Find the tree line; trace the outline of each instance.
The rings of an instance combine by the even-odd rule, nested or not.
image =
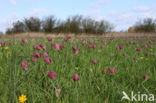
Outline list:
[[[26,18],[22,21],[17,21],[12,24],[12,28],[8,28],[6,31],[6,34],[12,34],[28,32],[36,32],[53,33],[71,33],[78,34],[82,33],[89,34],[103,34],[108,32],[112,32],[114,29],[114,25],[109,22],[105,20],[103,20],[97,21],[93,19],[88,17],[84,17],[81,15],[77,15],[69,17],[65,20],[60,20],[53,16],[50,16],[46,17],[41,20],[40,19],[36,17],[32,17]],[[156,20],[155,20],[151,18],[144,18],[146,19],[139,20],[131,27],[128,30],[128,32],[156,32]]]
[[[11,34],[27,32],[37,32],[54,33],[72,33],[77,34],[81,33],[92,34],[103,34],[107,32],[111,32],[113,30],[114,26],[110,23],[108,21],[104,20],[97,21],[93,19],[88,17],[84,17],[80,15],[76,15],[76,16],[69,17],[65,20],[60,20],[54,17],[55,16],[50,16],[46,17],[41,20],[40,19],[36,17],[32,17],[26,18],[22,21],[20,21],[14,22],[12,28],[8,28],[6,31],[6,34]]]
[[[137,21],[135,25],[134,24],[134,28],[135,32],[156,32],[156,20],[155,20],[151,18],[145,18],[145,19]]]
[[[128,32],[136,32],[143,33],[141,32],[147,33],[151,32],[150,33],[156,32],[156,20],[155,20],[151,18],[144,18],[146,19],[141,19],[136,22],[134,26],[129,27]]]

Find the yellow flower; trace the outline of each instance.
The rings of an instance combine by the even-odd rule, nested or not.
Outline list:
[[[149,50],[152,51],[152,49]]]
[[[90,68],[90,72],[93,72],[93,70],[94,69]]]
[[[5,47],[5,50],[8,50],[8,47]]]
[[[141,57],[139,58],[143,60],[144,58],[145,57]]]
[[[19,96],[19,99],[18,99],[20,103],[23,103],[27,100],[26,95],[21,94],[23,95]]]
[[[0,46],[1,48],[1,43]]]
[[[74,69],[78,71],[79,68],[78,67],[74,67],[76,68]]]

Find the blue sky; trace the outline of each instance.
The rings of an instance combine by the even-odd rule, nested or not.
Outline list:
[[[66,19],[68,16],[73,15],[79,14],[81,15],[88,16],[97,20],[99,20],[103,19],[108,21],[115,25],[115,30],[119,31],[121,30],[125,30],[130,26],[134,25],[136,21],[143,18],[150,17],[154,19],[156,19],[156,0],[105,0],[0,0],[0,31],[1,31],[5,32],[6,28],[10,27],[13,22],[18,20],[22,20],[27,17],[34,16],[41,18],[45,17],[49,15],[54,15],[58,18],[62,19]]]

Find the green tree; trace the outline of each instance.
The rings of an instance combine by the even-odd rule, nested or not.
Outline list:
[[[54,16],[48,16],[50,17],[46,17],[42,22],[42,27],[43,31],[47,33],[51,33],[55,31],[54,30],[56,19],[55,20]]]
[[[39,32],[41,28],[41,22],[39,18],[35,17],[29,17],[31,18],[26,18],[24,21],[25,24],[27,28],[27,31],[34,32]]]
[[[156,32],[156,21],[151,18],[147,18],[142,20],[137,21],[134,27],[136,33],[137,32]]]

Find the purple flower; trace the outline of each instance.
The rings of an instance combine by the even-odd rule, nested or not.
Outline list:
[[[21,42],[25,43],[25,39],[23,38],[22,37]]]
[[[56,43],[54,47],[55,47],[56,51],[57,50],[61,49],[59,48],[59,44]]]
[[[127,56],[127,54],[125,53],[123,53],[123,56]]]
[[[49,56],[48,55],[46,52],[45,52],[43,52],[42,55],[44,58]]]
[[[55,43],[51,43],[51,46],[54,47],[55,45]]]
[[[21,46],[24,46],[24,44],[25,43],[21,42]]]
[[[92,45],[93,43],[93,41],[89,41],[89,44]]]
[[[74,45],[72,48],[74,53],[76,54],[80,53],[79,52]]]
[[[52,59],[48,57],[46,57],[45,60],[46,63],[49,64],[51,63]]]
[[[76,81],[80,80],[80,78],[78,74],[74,74],[73,77],[73,79],[76,83]]]
[[[149,48],[152,48],[152,45],[148,45]]]
[[[54,78],[55,80],[56,75],[57,74],[53,71],[50,71],[48,74],[49,78],[53,80]]]
[[[65,39],[63,40],[66,42],[71,39],[71,36],[67,35]]]
[[[148,75],[146,73],[143,77],[144,79],[148,79]]]
[[[94,50],[96,47],[95,43],[93,46]]]
[[[104,45],[103,45],[100,46],[102,50],[104,47]]]
[[[109,72],[113,74],[116,73],[116,69],[113,67],[109,69],[111,71]]]
[[[142,45],[143,49],[144,48],[148,46],[145,44]]]
[[[28,65],[27,61],[23,61],[22,60],[21,65],[23,69],[23,70],[27,70],[27,65]]]
[[[89,49],[92,48],[92,45],[89,45],[88,47]]]
[[[4,47],[5,46],[5,42],[3,41],[1,41],[1,46]]]
[[[147,52],[146,51],[145,56],[149,56],[149,52]]]
[[[135,56],[133,59],[136,63],[138,60]]]
[[[120,47],[116,47],[117,52],[119,49],[120,51]]]
[[[120,45],[119,48],[122,49],[125,47],[122,45]]]
[[[95,60],[92,60],[92,62],[93,64],[97,64],[97,60],[93,59]]]
[[[33,45],[33,48],[36,49],[37,49],[37,45]]]
[[[64,45],[62,45],[64,44],[60,45],[60,49],[63,50],[64,49]]]
[[[40,46],[37,46],[37,50],[40,50],[41,49]]]
[[[143,50],[141,48],[137,48],[137,49],[135,50],[139,52]]]
[[[32,56],[31,61],[34,62],[35,62],[37,58],[34,56]]]
[[[80,51],[76,50],[73,52],[77,55],[79,52]]]
[[[48,41],[52,41],[52,38],[50,37],[48,37]]]
[[[42,44],[38,45],[44,50],[46,50],[46,46]]]
[[[60,95],[61,91],[61,89],[57,88],[56,87],[55,92],[56,97],[58,97]]]
[[[37,52],[35,52],[34,55],[34,57],[39,58],[40,58],[40,54]]]
[[[85,40],[82,40],[81,44],[84,45],[85,44]]]

